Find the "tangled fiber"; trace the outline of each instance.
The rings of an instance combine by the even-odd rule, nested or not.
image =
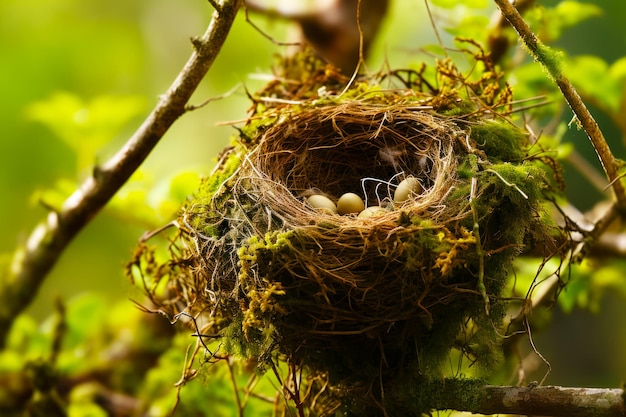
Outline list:
[[[441,364],[453,348],[486,365],[497,355],[497,327],[503,313],[500,297],[514,258],[522,252],[530,236],[542,230],[540,207],[546,182],[544,172],[527,157],[528,136],[495,110],[509,105],[510,92],[493,71],[472,85],[447,60],[438,65],[439,89],[433,89],[419,73],[401,89],[382,90],[373,79],[362,79],[340,93],[347,81],[320,65],[300,71],[298,82],[276,81],[263,92],[233,145],[224,151],[215,171],[184,206],[176,223],[178,234],[170,246],[170,260],[158,266],[147,248],[143,253],[143,272],[162,284],[160,293],[151,295],[172,314],[184,312],[199,319],[203,332],[222,340],[222,350],[256,363],[260,370],[273,369],[282,361],[294,378],[284,379],[284,390],[299,410],[304,406],[314,415],[328,415],[340,410],[353,415],[418,415],[431,407],[427,399],[410,397],[402,388],[441,376]],[[359,193],[367,205],[383,207],[374,216],[341,215],[310,207],[306,197],[319,193],[335,201],[345,192]],[[392,196],[400,181],[412,177],[420,181],[420,192],[399,203]]]

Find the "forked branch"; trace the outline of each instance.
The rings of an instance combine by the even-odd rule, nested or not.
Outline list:
[[[17,249],[10,264],[3,274],[0,286],[0,345],[3,345],[13,319],[29,305],[47,274],[53,267],[69,243],[108,202],[143,162],[169,128],[186,110],[189,99],[211,66],[224,43],[243,0],[225,0],[219,4],[212,2],[216,8],[208,28],[204,35],[192,41],[195,50],[173,83],[144,122],[124,146],[109,160],[99,167],[95,167],[92,174],[64,203],[60,211],[50,212],[45,220],[33,230],[25,245]]]

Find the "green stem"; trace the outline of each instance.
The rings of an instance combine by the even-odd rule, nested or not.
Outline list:
[[[476,240],[476,251],[479,258],[479,267],[477,288],[484,300],[486,316],[488,316],[490,311],[490,302],[484,282],[484,276],[485,264],[484,260],[485,254],[481,244],[480,228],[478,218],[477,210],[475,206],[475,197],[477,182],[476,177],[472,177],[472,183],[470,197],[470,205],[473,217],[474,224],[473,227],[473,233]]]

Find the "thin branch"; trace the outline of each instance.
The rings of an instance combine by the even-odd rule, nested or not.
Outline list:
[[[602,193],[605,193],[610,186],[609,186],[605,177],[586,159],[578,152],[574,148],[564,159],[570,164],[597,190]]]
[[[438,44],[442,49],[446,57],[447,55],[448,57],[447,51],[445,47],[441,37],[434,17],[431,11],[429,3],[429,0],[424,0],[424,3],[430,20],[431,26],[433,30],[437,40]]]
[[[618,180],[620,166],[618,161],[613,155],[607,142],[601,130],[574,87],[561,70],[560,59],[555,52],[540,42],[514,6],[507,0],[494,0],[508,21],[515,29],[533,57],[541,64],[560,89],[562,94],[578,120],[587,134],[597,154],[609,181],[612,185],[621,212],[626,212],[626,191],[622,182]]]
[[[169,89],[143,123],[122,149],[103,165],[94,169],[92,174],[64,203],[60,211],[49,213],[46,220],[36,227],[23,247],[17,249],[10,265],[3,273],[0,289],[0,346],[4,344],[7,332],[14,318],[27,307],[37,293],[38,288],[70,242],[107,203],[142,163],[170,127],[185,111],[187,102],[213,63],[225,40],[243,0],[225,0],[215,12],[205,34],[192,40],[195,50]]]
[[[233,370],[232,358],[228,357],[226,361],[228,368],[230,380],[232,385],[236,404],[238,412],[238,417],[244,417],[244,407],[241,400],[238,387],[234,369]]]

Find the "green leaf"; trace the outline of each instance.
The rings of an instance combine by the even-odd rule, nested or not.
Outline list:
[[[489,18],[485,16],[476,15],[472,16],[468,16],[464,18],[456,25],[452,27],[448,27],[444,30],[454,36],[479,40],[484,38],[485,34],[485,29],[489,23]],[[462,47],[466,48],[468,44],[463,44]]]
[[[488,0],[429,0],[431,4],[432,4],[438,7],[449,9],[459,6],[465,6],[469,8],[477,9],[486,8],[488,4]]]
[[[559,293],[558,300],[558,304],[565,313],[569,313],[576,307],[586,308],[588,304],[588,297],[590,285],[590,276],[586,273],[580,272],[576,274],[572,274],[564,289]]]
[[[577,25],[588,19],[602,15],[602,9],[596,5],[574,1],[561,1],[555,8],[537,7],[530,9],[525,16],[532,28],[543,42],[548,43],[559,39],[565,30]]]
[[[575,307],[588,310],[593,313],[598,313],[602,306],[602,302],[604,295],[609,291],[617,293],[622,297],[626,297],[626,282],[623,278],[623,272],[626,262],[622,261],[615,261],[609,264],[603,265],[596,264],[597,261],[591,261],[587,260],[578,265],[573,267],[571,273],[570,278],[565,288],[558,297],[558,302],[564,312],[571,312]]]
[[[581,94],[592,101],[604,110],[616,114],[619,112],[622,92],[623,74],[620,74],[626,67],[624,63],[618,62],[614,70],[615,77],[611,76],[611,70],[606,62],[602,59],[593,55],[587,55],[571,58],[567,67],[567,75],[571,81]]]
[[[174,219],[185,199],[197,189],[200,182],[200,175],[197,171],[186,170],[156,182],[153,177],[142,170],[138,170],[132,176],[130,180],[112,199],[107,209],[124,220],[145,225],[154,229]]]
[[[169,188],[167,198],[180,204],[183,201],[197,189],[200,182],[200,176],[198,172],[194,171],[183,171],[172,177],[169,183]]]
[[[68,351],[79,348],[84,350],[83,344],[90,338],[94,338],[101,335],[104,327],[109,307],[102,295],[94,293],[85,293],[74,298],[69,301],[66,306],[65,318],[67,326],[67,333],[64,339],[64,347]],[[48,321],[46,324],[51,327],[52,321]],[[88,280],[88,277],[83,278]]]
[[[87,101],[74,94],[67,92],[57,92],[47,99],[32,103],[26,109],[26,114],[29,119],[44,124],[61,140],[71,149],[76,152],[78,160],[77,165],[79,171],[93,165],[96,152],[105,144],[112,140],[129,121],[140,114],[146,107],[145,98],[138,96],[123,96],[103,95]]]
[[[420,49],[426,52],[431,55],[439,57],[445,57],[447,52],[445,48],[438,44],[429,44],[422,46]]]
[[[47,356],[51,345],[51,341],[47,335],[42,334],[35,320],[28,315],[22,314],[15,319],[7,337],[5,349],[0,352],[0,371],[4,372],[19,371],[27,361]]]
[[[109,414],[103,409],[95,403],[71,403],[68,407],[67,413],[68,417],[107,417]]]
[[[486,8],[488,4],[488,0],[464,0],[462,3],[466,5],[468,7],[478,9],[482,8]]]
[[[609,69],[609,76],[615,81],[619,83],[623,83],[626,79],[626,56],[619,59],[612,64]]]
[[[434,5],[435,6],[443,8],[448,8],[446,9],[452,8],[458,5],[460,1],[456,0],[430,0],[430,3]]]
[[[197,172],[191,171],[185,171],[176,175],[170,180],[167,195],[161,196],[158,208],[159,213],[162,219],[172,219],[180,209],[181,203],[197,189],[200,182],[200,176]]]
[[[602,15],[602,9],[597,5],[575,1],[562,1],[554,8],[555,15],[558,19],[563,29],[575,26],[580,23],[593,17],[597,17]]]
[[[516,68],[508,80],[513,90],[514,98],[536,98],[541,101],[547,102],[547,104],[529,109],[524,112],[538,118],[546,117],[550,118],[558,113],[563,101],[562,97],[558,89],[555,85],[546,75],[546,73],[541,66],[534,62],[530,62]]]

